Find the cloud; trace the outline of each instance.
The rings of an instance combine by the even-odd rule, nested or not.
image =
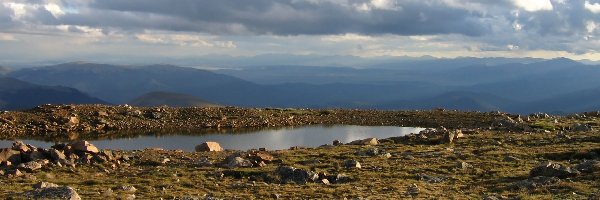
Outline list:
[[[550,0],[513,0],[516,6],[517,6],[527,11],[533,12],[538,11],[549,10],[553,10],[553,6]]]
[[[593,13],[600,13],[600,3],[590,3],[589,1],[585,1],[584,8]]]

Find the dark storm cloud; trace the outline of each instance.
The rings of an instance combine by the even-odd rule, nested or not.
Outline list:
[[[369,1],[308,1],[286,0],[277,1],[265,0],[240,1],[236,0],[207,0],[203,1],[187,0],[174,1],[168,0],[102,0],[91,3],[92,11],[71,16],[63,16],[63,21],[77,24],[106,25],[128,29],[137,28],[149,28],[180,31],[193,31],[213,33],[239,33],[289,35],[319,35],[353,33],[377,35],[379,34],[414,35],[449,34],[453,33],[473,36],[482,35],[490,31],[490,26],[482,21],[481,13],[450,7],[438,1],[432,1],[424,3],[420,1],[398,1],[396,8],[379,8],[373,7],[367,11],[360,11],[356,8],[364,4],[368,5]],[[148,19],[159,20],[150,22]]]

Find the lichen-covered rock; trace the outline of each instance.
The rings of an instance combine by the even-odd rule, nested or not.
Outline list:
[[[352,145],[378,145],[379,143],[378,139],[376,138],[366,138],[368,139],[356,140],[349,143],[347,144]]]
[[[532,177],[542,176],[564,178],[576,176],[580,174],[580,172],[576,170],[566,166],[556,163],[546,162],[542,162],[541,164],[531,170],[529,176]]]
[[[23,196],[27,198],[36,199],[53,199],[76,200],[81,200],[81,199],[77,192],[72,187],[64,186],[60,186],[58,187],[49,187],[39,188],[29,191],[23,193]],[[56,185],[51,185],[54,186]]]

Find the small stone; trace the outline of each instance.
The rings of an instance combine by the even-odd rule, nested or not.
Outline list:
[[[19,169],[14,169],[16,170],[13,170],[8,173],[7,173],[9,177],[20,177],[24,175]]]
[[[325,185],[330,185],[330,183],[328,179],[323,179],[319,181],[321,182],[321,183]]]
[[[137,191],[137,190],[134,186],[126,185],[122,185],[124,186],[119,186],[113,189],[115,190],[122,191],[130,193],[133,193]]]
[[[467,170],[473,168],[473,166],[465,162],[458,162],[456,166],[458,169],[463,170]]]
[[[208,141],[196,146],[195,148],[196,152],[202,152],[219,151],[223,151],[223,149],[220,145],[219,143],[215,142]]]
[[[235,156],[233,157],[231,156],[227,158],[224,163],[224,166],[228,168],[245,167],[252,167],[253,165],[251,161],[243,158],[241,157]]]
[[[420,191],[419,187],[415,184],[410,185],[407,189],[406,194],[412,196],[413,196],[413,197],[418,195]]]

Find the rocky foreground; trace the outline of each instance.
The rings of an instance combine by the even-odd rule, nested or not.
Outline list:
[[[17,142],[11,147],[0,150],[0,196],[16,199],[114,199],[314,199],[397,199],[401,198],[470,199],[600,199],[600,133],[596,130],[600,122],[596,112],[562,117],[540,114],[521,116],[498,113],[485,113],[446,111],[379,111],[215,108],[205,109],[143,108],[96,106],[43,106],[29,111],[2,113],[0,122],[1,132],[7,138],[32,135],[41,136],[69,136],[61,131],[85,131],[103,118],[111,129],[148,128],[159,124],[163,127],[176,127],[179,123],[186,128],[249,127],[319,124],[396,125],[448,128],[430,128],[415,134],[393,138],[368,138],[346,144],[335,141],[317,148],[294,147],[288,150],[276,150],[260,149],[244,151],[223,150],[217,143],[199,141],[198,152],[186,152],[174,150],[150,149],[134,151],[119,151],[96,148],[93,144],[80,140],[57,144],[47,149]],[[97,128],[93,131],[81,132],[77,136],[109,135],[117,133]]]

